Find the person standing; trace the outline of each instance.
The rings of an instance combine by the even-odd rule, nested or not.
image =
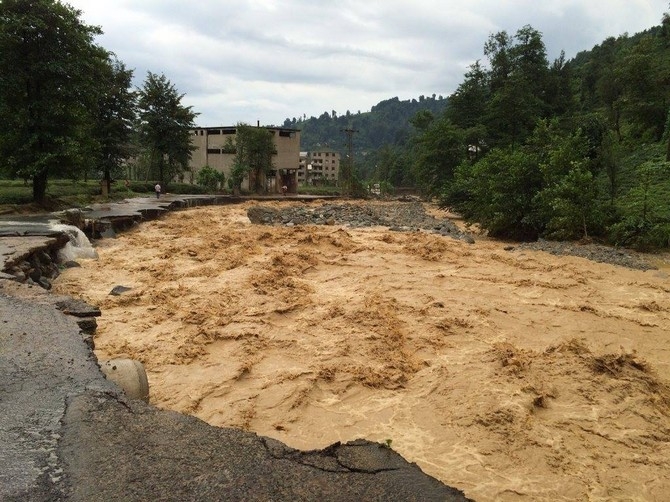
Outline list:
[[[160,198],[161,190],[161,185],[157,183],[155,186],[155,191],[157,199]]]

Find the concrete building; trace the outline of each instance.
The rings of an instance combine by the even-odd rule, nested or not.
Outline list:
[[[189,167],[192,173],[192,183],[197,179],[197,173],[202,167],[207,166],[224,173],[226,180],[230,179],[231,170],[234,162],[237,130],[235,126],[219,126],[193,129],[191,138],[192,144],[195,148],[191,156]],[[286,186],[289,193],[297,192],[297,173],[299,169],[300,155],[300,130],[284,128],[266,127],[272,134],[276,152],[273,158],[273,170],[264,182],[269,193],[280,193],[282,186]],[[249,190],[249,180],[246,176],[241,188]]]
[[[340,161],[341,157],[340,152],[327,148],[316,151],[308,152],[300,152],[300,167],[297,174],[297,180],[300,185],[317,185],[322,184],[335,185],[339,182]]]

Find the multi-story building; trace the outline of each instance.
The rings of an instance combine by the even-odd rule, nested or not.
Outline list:
[[[196,179],[197,171],[203,167],[208,166],[223,173],[226,179],[229,180],[235,157],[235,143],[237,132],[236,126],[221,126],[192,129],[191,143],[196,148],[192,153],[189,163],[189,167],[193,175],[192,181]],[[279,193],[284,185],[291,193],[297,191],[297,173],[299,169],[300,155],[300,131],[297,129],[266,127],[272,134],[276,152],[273,158],[273,169],[264,181],[268,193]],[[245,189],[249,189],[249,180],[247,176],[241,186]]]
[[[302,185],[308,185],[329,184],[336,185],[339,179],[340,163],[340,153],[328,148],[316,151],[308,152],[300,152],[300,167],[297,174],[298,183]]]

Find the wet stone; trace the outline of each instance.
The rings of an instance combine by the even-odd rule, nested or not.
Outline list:
[[[131,290],[132,288],[120,285],[117,285],[111,290],[109,294],[115,296],[117,296]]]
[[[82,318],[101,316],[101,311],[98,307],[92,306],[82,300],[71,298],[66,298],[55,303],[57,308],[66,314]]]

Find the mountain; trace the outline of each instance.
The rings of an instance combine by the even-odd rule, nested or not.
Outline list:
[[[402,101],[397,97],[382,101],[372,107],[369,112],[358,112],[354,114],[348,111],[343,115],[338,115],[334,110],[330,113],[325,112],[319,117],[285,119],[283,126],[301,129],[301,148],[306,151],[313,151],[324,147],[328,147],[345,154],[347,149],[347,136],[343,130],[354,129],[353,143],[354,151],[359,153],[378,149],[385,145],[403,144],[407,138],[411,127],[410,120],[418,111],[427,110],[436,116],[442,114],[447,105],[447,98],[433,96],[429,97],[421,96],[417,99],[406,100]]]

